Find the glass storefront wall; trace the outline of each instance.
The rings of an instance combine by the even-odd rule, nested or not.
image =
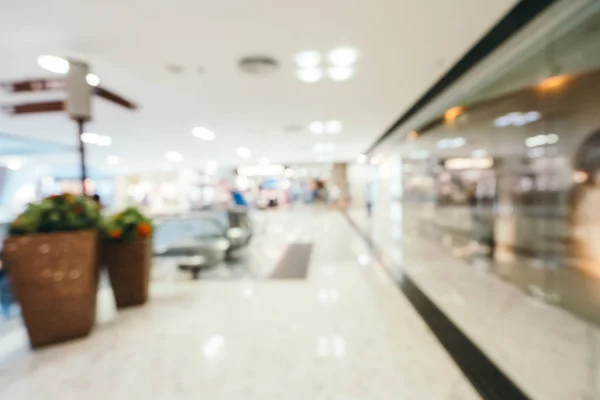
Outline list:
[[[402,175],[405,228],[451,244],[453,254],[466,259],[485,258],[496,273],[534,295],[556,304],[589,321],[600,324],[600,111],[600,9],[595,3],[540,44],[489,85],[458,100],[457,105],[408,136],[403,147]]]

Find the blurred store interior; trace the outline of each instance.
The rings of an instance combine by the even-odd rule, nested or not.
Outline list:
[[[265,0],[211,3],[177,0],[167,5],[136,0],[106,4],[65,0],[44,4],[10,1],[0,4],[0,240],[0,399],[28,400],[45,393],[46,399],[127,399],[134,394],[154,399],[241,399],[600,400],[600,91],[600,0],[397,1],[276,3]],[[111,262],[126,270],[137,261],[114,250],[113,243],[147,243],[144,278],[119,286]],[[89,254],[77,242],[52,235],[94,231]],[[134,308],[121,305],[140,286],[143,298]],[[94,261],[88,276],[77,268],[86,253]],[[85,333],[55,333],[71,324]],[[85,301],[78,282],[90,280]],[[87,101],[86,116],[77,117],[78,107]],[[87,100],[77,97],[77,78]]]

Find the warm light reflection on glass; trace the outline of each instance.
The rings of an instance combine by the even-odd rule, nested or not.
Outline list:
[[[448,123],[452,123],[456,121],[464,112],[464,108],[462,107],[457,106],[457,107],[450,108],[444,115],[444,120]]]
[[[540,82],[536,86],[536,88],[542,91],[550,91],[558,89],[562,87],[568,83],[571,78],[567,75],[558,75],[546,79]]]
[[[587,181],[589,177],[587,173],[583,171],[582,171],[577,170],[573,172],[573,181],[577,183],[583,183]]]
[[[410,131],[412,132],[409,132],[406,138],[409,141],[413,141],[417,139],[418,137],[418,132],[414,131]]]

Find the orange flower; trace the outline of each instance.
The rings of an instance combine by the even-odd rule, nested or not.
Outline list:
[[[143,238],[144,238],[148,237],[151,233],[152,231],[152,227],[147,223],[140,223],[139,225],[138,223],[137,229],[138,235]]]
[[[111,230],[109,234],[110,238],[115,239],[117,239],[121,238],[122,234],[123,233],[119,230],[116,229],[112,230]]]

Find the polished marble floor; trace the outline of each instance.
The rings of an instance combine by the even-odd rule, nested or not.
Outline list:
[[[159,399],[253,399],[382,400],[387,399],[436,400],[472,400],[480,398],[449,356],[387,274],[374,263],[364,243],[340,212],[327,209],[304,208],[255,214],[256,226],[264,237],[275,236],[279,239],[270,245],[258,238],[259,248],[271,252],[262,265],[252,265],[253,272],[232,280],[204,279],[193,282],[173,268],[163,265],[156,270],[151,289],[151,301],[144,307],[116,313],[107,285],[100,290],[97,328],[89,338],[36,351],[29,350],[23,328],[18,327],[0,336],[0,399],[7,399],[109,399],[114,400],[138,398]],[[285,242],[299,239],[314,243],[307,278],[294,280],[254,279],[269,273]]]
[[[401,204],[397,204],[387,209],[376,212],[372,218],[368,218],[364,209],[355,209],[348,212],[360,228],[369,234],[381,252],[381,258],[386,268],[395,279],[402,279],[402,275],[408,275],[420,288],[488,357],[499,368],[532,399],[547,400],[563,400],[567,399],[600,400],[600,329],[593,322],[585,320],[554,304],[549,304],[538,297],[511,282],[501,280],[488,263],[462,257],[455,252],[453,246],[442,245],[437,238],[422,234],[419,229],[407,228],[404,220],[409,217]]]

